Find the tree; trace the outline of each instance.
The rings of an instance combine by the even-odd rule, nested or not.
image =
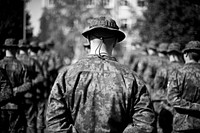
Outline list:
[[[87,8],[88,2],[88,0],[60,0],[54,2],[54,7],[52,8],[44,8],[44,11],[42,16],[40,20],[40,32],[39,37],[41,41],[47,41],[50,39],[55,41],[57,46],[56,48],[62,56],[67,56],[72,59],[73,58],[78,58],[81,56],[82,52],[82,44],[86,41],[82,36],[80,33],[82,32],[89,21],[94,15],[109,14],[109,9],[107,9],[103,8],[103,5],[102,0],[97,0],[97,4],[98,4],[97,8]]]
[[[200,7],[198,3],[182,0],[148,0],[147,10],[144,14],[144,20],[142,20],[138,21],[138,25],[140,26],[140,34],[143,40],[143,41],[147,41],[154,40],[168,42],[177,42],[185,44],[186,43],[191,40],[199,40],[200,38]]]
[[[24,4],[24,0],[0,0],[0,36],[0,41],[1,45],[3,44],[6,38],[14,38],[17,40],[22,39],[23,37],[23,18]],[[29,39],[32,35],[32,29],[30,26],[30,21],[29,23],[30,17],[30,16],[27,11],[26,19],[27,19],[26,23],[27,27],[27,36]]]

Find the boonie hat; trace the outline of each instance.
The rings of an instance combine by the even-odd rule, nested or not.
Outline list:
[[[190,41],[190,42],[186,44],[185,48],[183,49],[183,53],[190,51],[196,51],[200,52],[200,42],[198,41]]]
[[[170,43],[170,44],[167,51],[169,53],[173,52],[182,53],[181,50],[181,44],[180,43],[172,42],[174,43]]]
[[[19,49],[20,48],[29,48],[29,46],[25,40],[24,39],[20,39],[18,42]]]
[[[101,17],[97,18],[93,18],[90,22],[89,28],[86,29],[82,34],[86,39],[91,32],[92,31],[94,31],[98,29],[103,29],[107,30],[114,31],[115,34],[118,39],[118,42],[120,42],[125,38],[125,34],[120,30],[119,29],[119,28],[116,23],[115,20],[111,19],[113,18],[105,17]]]
[[[168,47],[168,43],[162,42],[164,43],[161,43],[159,44],[158,49],[157,51],[160,52],[167,52]]]
[[[11,38],[7,38],[9,39],[6,39],[4,44],[3,47],[6,48],[18,48],[18,45],[16,44],[14,44],[15,39]]]

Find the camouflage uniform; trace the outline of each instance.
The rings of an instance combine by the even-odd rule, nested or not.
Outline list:
[[[45,77],[44,75],[42,66],[40,65],[39,58],[37,54],[38,50],[39,50],[39,46],[38,46],[37,42],[31,42],[30,45],[30,50],[32,51],[29,57],[31,58],[29,59],[35,60],[36,63],[37,61],[37,69],[35,70],[38,74],[38,75],[42,80],[36,84],[38,85],[34,86],[36,87],[36,94],[37,110],[37,122],[36,122],[37,124],[36,129],[37,127],[37,132],[40,133],[44,132],[45,128],[45,111],[46,101],[44,96],[45,94],[46,88],[44,88],[43,83],[45,81]]]
[[[34,59],[29,57],[27,53],[28,48],[29,48],[28,44],[23,40],[21,40],[20,39],[19,44],[20,49],[24,51],[23,53],[18,55],[18,60],[22,62],[23,64],[27,66],[28,72],[28,76],[32,82],[32,89],[24,95],[25,103],[25,111],[27,122],[27,127],[26,132],[29,133],[35,133],[36,131],[36,126],[37,114],[37,110],[36,93],[37,85],[43,81],[43,78],[42,73],[40,69],[39,63]]]
[[[106,57],[104,61],[95,55],[87,55],[89,56],[81,60],[69,67],[67,71],[61,72],[57,78],[52,89],[48,102],[47,115],[47,124],[48,132],[77,132],[81,133],[98,132],[105,132],[103,133],[111,132],[115,133],[122,132],[126,133],[137,132],[144,132],[142,133],[152,132],[153,128],[154,118],[154,114],[152,106],[150,102],[150,98],[147,90],[142,80],[137,77],[131,70],[126,67],[119,64],[112,58]]]
[[[200,131],[200,118],[199,116],[200,110],[200,64],[197,62],[186,62],[182,68],[177,71],[173,72],[168,85],[168,94],[167,99],[171,106],[173,106],[174,110],[173,128],[173,132],[187,133],[199,133]],[[196,51],[198,47],[198,54],[200,51],[200,42],[197,41],[198,43],[192,41],[187,44],[185,49],[184,52],[195,51]]]
[[[1,108],[1,118],[2,126],[1,124],[2,130],[1,132],[17,133],[20,132],[20,133],[25,132],[26,121],[24,111],[24,103],[23,94],[25,93],[16,93],[19,92],[27,92],[22,90],[29,90],[31,87],[31,83],[28,79],[27,74],[27,70],[26,66],[25,66],[13,56],[7,57],[6,55],[0,62],[0,67],[1,67],[6,70],[7,74],[12,86],[12,88],[14,88],[15,96],[11,101]],[[5,43],[6,47],[8,47],[12,49],[16,49],[17,48],[13,43],[14,40],[12,39],[7,39]],[[22,86],[22,88],[19,87]]]
[[[5,70],[1,68],[0,69],[0,107],[4,105],[8,102],[13,98],[13,91],[11,85],[11,84],[8,78]]]

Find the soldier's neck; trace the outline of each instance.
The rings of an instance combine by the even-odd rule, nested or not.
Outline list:
[[[5,54],[6,57],[15,57],[15,56],[11,51],[7,50]]]

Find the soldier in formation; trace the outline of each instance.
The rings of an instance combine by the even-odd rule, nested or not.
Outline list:
[[[114,46],[125,38],[125,34],[119,29],[116,23],[113,19],[106,17],[101,17],[97,18],[93,18],[88,29],[81,34],[88,39],[90,46],[90,53],[84,58],[71,65],[66,71],[64,70],[59,74],[52,88],[48,101],[46,119],[48,132],[71,132],[78,133],[101,132],[105,133],[109,132],[116,133],[133,133],[131,132],[151,133],[154,129],[155,116],[148,91],[143,81],[127,66],[118,63],[114,57],[112,57],[112,51]]]
[[[52,58],[50,57],[46,48],[46,43],[44,48],[44,46],[37,47],[39,46],[28,43],[22,39],[17,44],[14,39],[10,38],[5,40],[5,44],[1,47],[1,51],[5,51],[5,55],[0,61],[0,79],[1,83],[0,96],[0,133],[41,133],[45,132],[45,117],[46,103],[50,89],[50,85],[47,72],[49,65],[48,59]]]

